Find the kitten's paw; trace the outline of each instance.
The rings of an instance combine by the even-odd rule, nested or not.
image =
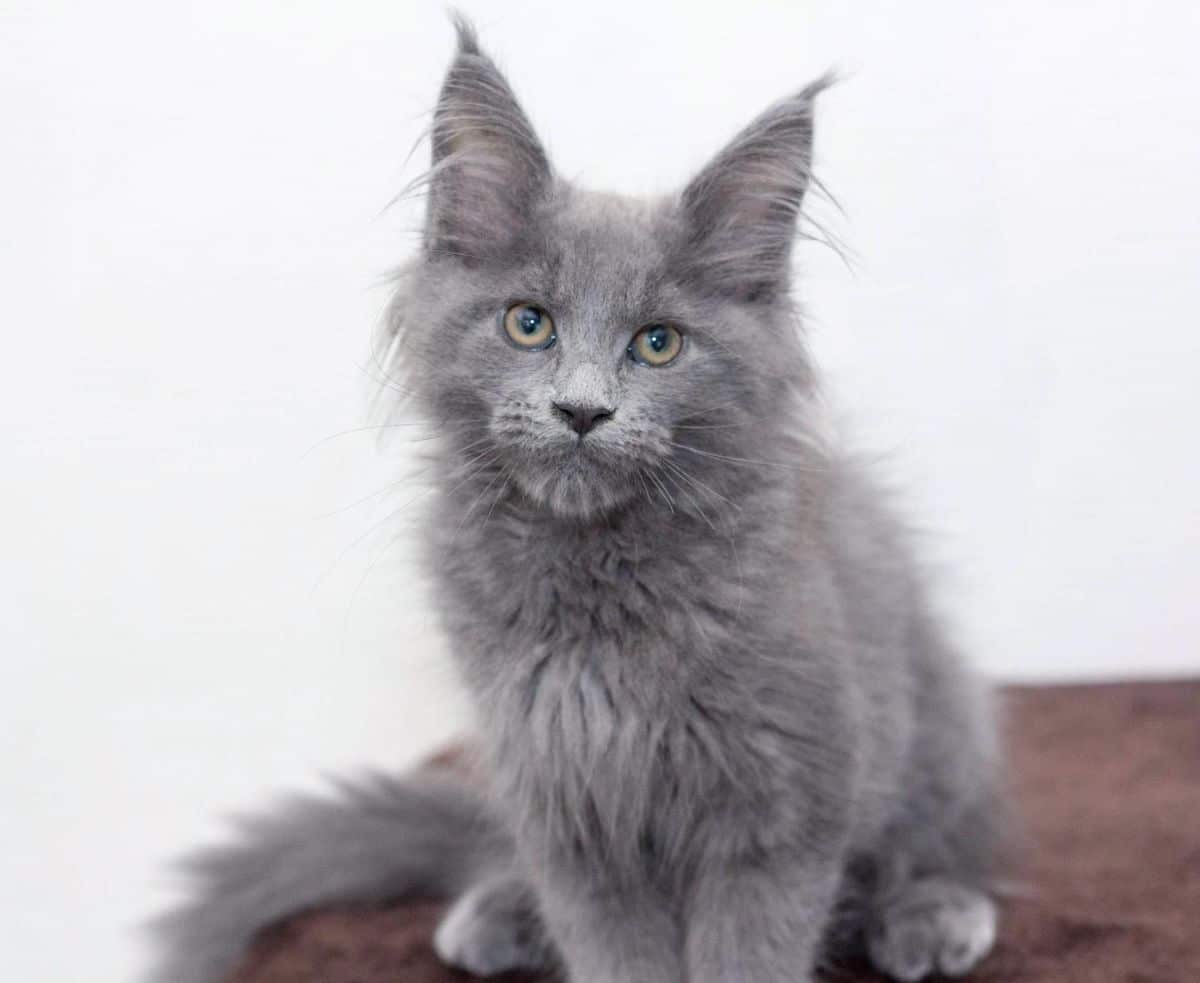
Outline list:
[[[458,899],[450,908],[436,929],[433,940],[434,949],[443,962],[450,966],[484,977],[516,970],[540,970],[548,968],[553,962],[553,952],[545,934],[531,889],[516,877],[500,877],[476,885]]]
[[[867,927],[866,940],[868,953],[875,968],[903,983],[912,983],[935,973],[955,977],[968,973],[991,949],[995,940],[997,916],[994,902],[985,894],[940,878],[931,877],[916,880],[882,903]]]

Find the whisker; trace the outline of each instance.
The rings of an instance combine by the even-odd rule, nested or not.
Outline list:
[[[738,423],[720,424],[698,424],[694,425],[680,424],[675,425],[672,429],[679,430],[709,430],[740,429],[751,426],[762,426],[762,419],[754,419]],[[687,417],[686,419],[695,418],[693,417]]]
[[[673,515],[675,511],[675,504],[672,497],[660,479],[651,471],[646,471],[645,475],[658,488],[665,501]]]
[[[495,483],[504,473],[503,467],[489,480],[487,484],[473,500],[461,517],[449,542],[446,547],[447,551],[453,546],[462,530],[464,525],[477,506],[479,505]],[[498,452],[484,467],[489,467],[500,459]]]
[[[679,419],[685,421],[700,418],[712,413],[716,413],[732,407],[744,407],[744,400],[736,398],[732,398],[724,402],[711,404],[696,408],[690,411]]]
[[[505,475],[505,479],[492,503],[484,519],[483,525],[485,528],[490,518],[496,507],[503,497],[510,484],[510,478],[506,469],[502,465],[500,473]]]
[[[693,453],[705,457],[729,463],[751,466],[774,467],[789,470],[818,473],[822,473],[827,469],[819,468],[811,468],[801,465],[786,462],[758,460],[731,456],[703,450],[692,446],[668,440],[668,444],[681,450]]]
[[[431,466],[403,478],[390,482],[380,489],[339,508],[317,515],[315,519],[324,519],[343,514],[361,505],[373,500],[402,485],[412,482],[426,474],[433,467]]]
[[[302,454],[298,460],[303,461],[316,450],[326,444],[341,437],[362,433],[421,426],[428,428],[428,424],[422,421],[413,421],[411,422],[402,422],[366,425],[340,431],[322,438],[312,445]],[[442,434],[432,434],[431,437],[436,437]],[[465,432],[471,428],[462,428]]]
[[[710,486],[670,460],[665,460],[661,463],[670,469],[695,487],[729,506],[733,511],[740,511],[741,506],[717,492]]]
[[[408,508],[417,501],[433,492],[436,486],[431,485],[396,508],[389,512],[373,524],[346,547],[341,550],[330,565],[319,575],[312,588],[310,593],[314,594],[329,576],[349,554],[383,526]],[[490,453],[486,450],[461,467],[466,468]],[[451,488],[450,492],[456,490],[476,472],[473,471]]]
[[[737,612],[740,616],[745,594],[745,578],[736,541],[734,523],[730,514],[725,515],[728,528],[726,537],[737,574],[739,586],[737,605]],[[740,507],[715,491],[702,481],[690,475],[677,465],[669,461],[663,463],[695,486],[706,491],[729,505],[731,510],[740,511]]]
[[[343,621],[342,643],[344,647],[353,611],[359,594],[362,588],[382,559],[392,548],[401,537],[397,534],[389,539],[371,560],[356,585],[350,599]],[[472,478],[481,473],[494,463],[499,458],[499,454],[495,453],[454,486],[452,492]],[[396,514],[392,512],[384,521]],[[378,522],[371,531],[379,528]],[[433,490],[432,486],[427,492]]]
[[[672,481],[677,486],[679,493],[687,498],[691,503],[697,514],[701,517],[714,533],[717,533],[717,529],[711,518],[707,514],[700,505],[696,497],[689,492],[680,482],[669,473],[664,473],[664,479]]]

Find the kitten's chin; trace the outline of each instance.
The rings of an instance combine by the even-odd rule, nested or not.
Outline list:
[[[587,521],[601,517],[626,505],[632,498],[636,484],[633,477],[618,475],[605,468],[582,466],[573,461],[565,464],[547,466],[544,470],[514,473],[514,480],[528,497],[541,507],[561,517]]]

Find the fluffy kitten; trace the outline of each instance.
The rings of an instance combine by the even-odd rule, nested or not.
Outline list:
[[[300,800],[247,826],[242,843],[197,858],[197,899],[163,921],[166,957],[153,979],[167,983],[214,983],[263,924],[314,905],[428,894],[457,898],[435,937],[443,959],[482,974],[560,961],[573,983],[788,983],[806,980],[831,946],[849,945],[899,981],[965,973],[992,947],[996,913],[989,892],[1001,829],[992,718],[986,695],[963,667],[931,612],[904,532],[862,470],[821,435],[814,380],[789,294],[791,246],[810,174],[814,103],[824,80],[775,105],[743,131],[677,196],[645,202],[583,191],[558,177],[507,84],[463,24],[435,117],[424,251],[405,276],[389,327],[415,403],[443,436],[427,554],[446,631],[478,711],[491,786],[485,798],[446,778],[379,779],[332,800]]]

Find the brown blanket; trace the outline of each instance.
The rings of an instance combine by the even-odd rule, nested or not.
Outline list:
[[[1018,891],[1004,903],[998,948],[970,978],[984,983],[1200,983],[1200,681],[1009,689],[1006,697],[1014,780],[1029,839]],[[234,980],[243,983],[461,983],[470,978],[439,966],[428,941],[442,907],[429,903],[411,903],[381,910],[325,911],[304,916],[266,934]],[[849,967],[829,977],[842,983],[878,980],[863,967]],[[508,976],[510,983],[533,978]]]

